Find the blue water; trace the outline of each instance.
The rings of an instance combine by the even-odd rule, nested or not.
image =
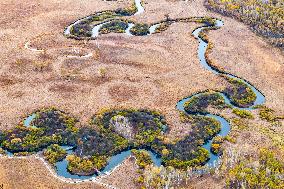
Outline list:
[[[146,11],[142,5],[142,4],[141,0],[135,0],[134,2],[137,9],[137,12],[133,15],[139,15]],[[97,38],[99,35],[99,30],[102,26],[110,21],[106,22],[104,22],[100,24],[94,26],[92,30],[92,38]],[[72,27],[73,26],[80,23],[82,21],[86,20],[91,17],[89,15],[88,17],[78,20],[74,23],[67,27],[64,32],[64,35],[70,35],[70,31]],[[125,31],[126,34],[130,36],[132,36],[132,33],[131,35],[130,30],[134,25],[133,23],[129,23],[128,26],[128,27]],[[158,25],[158,24],[151,26],[150,29],[150,34],[154,33],[154,31]]]
[[[128,23],[128,27],[125,31],[126,35],[133,36],[130,31],[131,29],[132,28],[136,25],[132,23]]]
[[[141,3],[141,0],[135,0],[135,4],[137,8],[137,12],[134,14],[137,15],[143,13],[145,10]]]
[[[14,154],[6,150],[5,151],[6,155],[9,157],[13,157],[14,155]]]
[[[205,57],[206,50],[208,46],[208,44],[199,37],[199,33],[204,29],[208,27],[207,26],[201,27],[200,27],[193,31],[193,36],[199,41],[198,54],[199,59],[202,66],[213,73],[218,75],[223,74],[231,78],[235,79],[239,79],[249,86],[256,95],[256,99],[252,107],[245,108],[241,108],[239,107],[237,108],[249,110],[253,109],[253,106],[258,105],[260,105],[264,103],[265,102],[265,98],[263,94],[248,82],[229,73],[225,73],[215,69],[210,66],[207,61]],[[215,26],[220,27],[224,25],[223,21],[219,20],[217,20],[215,24]],[[222,95],[225,99],[225,100],[228,104],[232,105],[229,99],[224,95]]]
[[[221,130],[218,134],[218,136],[222,136],[223,137],[228,135],[231,129],[229,122],[227,120],[220,116],[212,114],[205,114],[207,115],[202,115],[207,117],[216,119],[221,125]],[[214,162],[217,162],[219,158],[219,156],[212,153],[211,150],[212,140],[210,140],[202,146],[204,148],[208,150],[210,155],[210,159],[206,163],[206,165],[210,167],[214,167]],[[176,106],[176,108],[180,111],[184,112],[186,115],[187,113],[184,108],[185,103],[191,99],[192,98],[200,95],[203,93],[198,93],[196,94],[191,96],[183,99],[178,102]],[[226,99],[225,102],[228,102],[229,99]],[[221,92],[220,94],[222,94]]]
[[[201,33],[203,29],[208,28],[208,26],[202,26],[204,27],[200,27],[193,31],[193,36],[199,41],[198,54],[199,59],[202,66],[213,73],[218,75],[223,74],[231,78],[235,79],[239,79],[241,80],[249,86],[256,95],[256,99],[252,107],[244,108],[237,107],[232,104],[230,100],[227,96],[220,92],[219,93],[224,99],[225,103],[235,108],[250,110],[256,105],[259,105],[264,103],[265,102],[265,98],[263,94],[248,82],[229,73],[222,72],[216,69],[211,67],[208,63],[205,57],[206,49],[207,51],[208,44],[199,37],[200,31]],[[212,114],[206,114],[208,115],[204,115],[204,116],[213,118],[219,121],[221,125],[221,130],[219,134],[218,135],[223,137],[228,135],[231,129],[229,122],[227,120],[220,116]],[[210,149],[212,144],[212,139],[205,143],[202,147],[206,149],[210,152],[210,158],[206,165],[210,167],[214,167],[219,158],[219,156],[212,153]],[[187,113],[184,108],[185,108],[184,104],[192,98],[201,94],[203,93],[198,93],[191,96],[185,98],[179,101],[176,106],[177,109],[187,114]],[[215,26],[220,27],[224,25],[223,21],[218,20],[215,22]]]
[[[32,114],[25,119],[23,123],[24,126],[28,127],[32,126],[30,125],[32,121],[36,116],[36,113],[34,113]]]
[[[154,34],[156,30],[161,24],[162,23],[158,23],[156,24],[155,24],[151,26],[150,26],[149,30],[149,34],[148,35]]]
[[[96,177],[97,176],[96,174],[89,176],[82,176],[71,174],[67,169],[68,162],[65,157],[65,159],[55,164],[56,169],[56,173],[60,176],[67,178],[85,180],[90,180]],[[131,150],[126,150],[128,151],[124,151],[118,154],[113,156],[108,160],[107,165],[99,174],[106,174],[113,170],[116,166],[120,164],[127,158],[131,155]],[[152,151],[146,150],[149,154],[153,162],[156,166],[160,166],[161,164],[161,158],[159,158],[157,154],[153,153]],[[73,152],[75,151],[71,149],[67,151],[68,155],[75,153]]]

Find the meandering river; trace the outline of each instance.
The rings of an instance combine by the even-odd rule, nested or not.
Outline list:
[[[202,39],[199,35],[205,29],[209,29],[213,26],[208,24],[198,28],[193,31],[193,36],[199,41],[198,54],[199,59],[201,64],[206,69],[217,75],[223,74],[231,78],[240,79],[248,85],[253,91],[257,96],[256,100],[252,106],[247,108],[240,108],[243,109],[251,110],[253,106],[263,104],[265,100],[265,98],[263,94],[248,82],[240,78],[229,73],[224,72],[210,66],[206,58],[205,54],[208,47],[208,43]],[[86,176],[82,176],[71,174],[67,169],[67,165],[68,163],[66,159],[56,163],[55,166],[57,175],[67,178],[83,180],[87,180],[95,178],[97,175]],[[132,151],[128,150],[120,153],[110,158],[107,165],[99,174],[108,174],[123,162],[126,158],[130,156],[131,152]],[[227,136],[231,129],[229,122],[221,116],[208,113],[210,114],[200,115],[216,119],[221,123],[221,131],[217,134],[220,136]],[[210,149],[212,144],[212,140],[210,140],[202,146],[210,152],[210,159],[206,164],[210,167],[214,166],[214,162],[218,161],[219,156],[211,153]],[[185,110],[185,103],[194,97],[202,93],[198,93],[190,96],[179,101],[176,106],[177,110],[183,112],[187,114]],[[161,166],[161,159],[158,155],[151,151],[147,150],[156,166]],[[99,36],[99,29],[108,22],[104,22],[95,26],[92,30],[92,38],[95,38]],[[141,3],[141,0],[135,0],[135,4],[137,8],[137,12],[134,14],[137,15],[143,13],[145,10]],[[24,126],[32,127],[31,122],[37,114],[33,114],[24,120]],[[153,24],[149,29],[149,36],[155,33],[157,27],[159,27],[161,23]],[[84,18],[75,22],[66,28],[64,32],[65,35],[70,35],[70,30],[72,26],[81,22]],[[228,97],[224,94],[220,92],[219,93],[224,99],[226,104],[230,105],[235,107]],[[128,27],[125,31],[126,35],[132,36],[130,29],[136,24],[132,23],[128,23]],[[66,150],[68,154],[74,154],[74,148],[70,146],[61,146]],[[221,28],[224,23],[220,20],[215,21],[215,27]],[[13,154],[9,153],[8,155],[10,156]]]

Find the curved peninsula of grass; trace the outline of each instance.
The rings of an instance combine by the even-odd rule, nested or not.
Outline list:
[[[193,167],[205,164],[208,160],[210,158],[209,151],[202,147],[202,145],[219,133],[221,129],[221,125],[218,121],[213,118],[201,116],[194,116],[184,115],[183,122],[192,124],[192,129],[186,137],[173,144],[169,144],[165,145],[168,152],[162,156],[163,163],[167,166],[172,166],[176,168],[182,169],[186,169],[189,167]]]
[[[128,27],[128,22],[126,21],[118,20],[115,20],[111,21],[105,24],[101,27],[100,26],[99,33],[103,34],[112,33],[110,32],[119,33],[124,33],[125,31]]]
[[[13,129],[4,131],[1,136],[2,146],[4,149],[14,153],[17,152],[37,152],[53,144],[67,145],[71,145],[75,144],[78,128],[75,127],[77,120],[63,112],[52,108],[38,111],[35,118],[31,123],[36,127],[26,127],[22,125],[18,125]]]
[[[92,123],[98,127],[101,133],[108,134],[112,133],[116,133],[122,137],[123,137],[130,141],[132,146],[136,147],[140,147],[148,145],[149,146],[157,139],[162,137],[163,133],[166,132],[167,128],[165,119],[159,112],[146,110],[124,109],[116,110],[104,111],[95,116]]]
[[[63,160],[66,156],[67,154],[66,150],[65,150],[57,144],[53,144],[51,145],[45,150],[44,150],[43,154],[45,158],[49,163],[54,164],[59,161]]]
[[[204,92],[206,93],[202,93],[195,95],[189,100],[184,104],[185,110],[187,113],[192,114],[206,114],[208,113],[207,109],[210,105],[211,106],[218,109],[223,109],[229,106],[225,103],[225,101],[223,97],[220,93],[216,92]]]
[[[147,24],[139,23],[135,25],[130,29],[131,34],[135,35],[136,36],[142,36],[146,35],[150,33],[149,30],[149,25]]]
[[[229,87],[228,85],[223,91],[233,104],[239,107],[244,108],[252,106],[256,100],[257,96],[256,95],[250,87],[244,82],[240,79],[228,78],[227,79],[229,83]]]

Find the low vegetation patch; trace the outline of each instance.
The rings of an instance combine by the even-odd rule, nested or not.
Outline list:
[[[66,150],[65,150],[57,144],[54,144],[50,146],[45,150],[44,150],[43,154],[45,158],[49,163],[54,164],[59,161],[63,160],[66,156],[67,154]]]
[[[104,20],[113,18],[117,16],[120,16],[118,15],[113,11],[103,11],[105,12],[98,13],[92,16],[88,19],[86,19],[90,22],[88,23],[100,21],[104,21]]]
[[[233,127],[237,128],[239,130],[244,130],[248,128],[248,121],[244,119],[236,118],[234,118],[230,120],[231,123]]]
[[[130,29],[131,34],[135,35],[136,36],[142,36],[146,35],[150,33],[149,30],[149,25],[147,24],[143,24],[139,23],[137,24],[133,27]]]
[[[211,152],[215,154],[219,155],[223,153],[222,144],[224,142],[224,138],[220,136],[216,136],[215,138],[214,136],[211,147]]]
[[[171,24],[172,23],[168,21],[166,22],[159,23],[161,24],[156,28],[155,33],[160,33],[167,30]]]
[[[103,34],[112,33],[110,32],[119,33],[124,33],[128,26],[128,23],[125,21],[117,20],[113,20],[115,21],[111,21],[103,25],[99,30],[100,33]]]
[[[152,164],[153,162],[149,154],[146,150],[138,150],[135,149],[131,150],[132,155],[135,156],[136,160],[136,164],[138,165],[140,169],[145,169],[146,167],[147,166]]]
[[[71,27],[70,32],[71,34],[77,37],[91,37],[92,35],[92,27],[89,22],[85,21],[82,21],[76,24]]]
[[[256,99],[256,95],[248,85],[241,80],[240,79],[226,78],[229,82],[229,86],[227,86],[223,92],[226,94],[233,104],[239,107],[248,107],[253,105]]]
[[[82,158],[75,155],[68,155],[67,158],[68,164],[68,168],[67,166],[68,171],[74,174],[87,176],[97,174],[99,173],[99,170],[106,166],[107,162],[107,158],[103,156],[98,157],[94,156],[93,156],[90,158],[84,157],[86,158]]]
[[[120,8],[116,10],[115,9],[115,13],[121,16],[129,16],[133,15],[137,12],[137,8],[135,4],[133,4],[129,7],[125,8]]]
[[[259,114],[260,118],[269,122],[273,122],[277,121],[281,119],[284,119],[284,114],[283,116],[279,116],[275,115],[275,111],[272,109],[265,106],[259,106]]]
[[[62,112],[52,108],[48,109],[40,110],[37,114],[36,118],[32,121],[31,125],[33,125],[36,127],[26,127],[21,125],[17,126],[13,129],[2,132],[1,139],[3,148],[11,152],[37,152],[53,144],[68,145],[75,145],[76,135],[78,130],[75,126],[76,122],[77,122],[75,118],[69,116],[63,112]]]
[[[210,139],[212,139],[216,134],[220,132],[221,126],[219,122],[212,118],[200,116],[191,116],[186,120],[184,122],[192,123],[192,131],[184,138],[180,140],[174,144],[166,144],[166,148],[168,151],[167,155],[162,156],[163,164],[167,166],[170,166],[181,169],[187,169],[188,167],[197,166],[205,164],[209,157],[209,151],[201,147],[205,143]]]
[[[4,149],[2,148],[0,148],[0,155],[6,155],[6,153]]]
[[[207,110],[208,106],[211,106],[218,109],[223,109],[228,106],[225,103],[224,99],[219,93],[213,92],[207,92],[209,93],[204,93],[193,96],[190,100],[185,103],[185,109],[187,113],[192,114],[200,113],[203,114],[207,114],[208,112]]]
[[[252,113],[246,110],[243,110],[236,108],[231,111],[236,115],[242,118],[253,119],[254,117]]]
[[[144,188],[143,183],[144,185],[144,172],[145,168],[152,164],[153,162],[148,152],[144,150],[138,150],[132,149],[134,150],[131,150],[132,155],[136,158],[136,164],[137,164],[139,168],[138,173],[140,175],[135,181],[139,186],[140,188]]]

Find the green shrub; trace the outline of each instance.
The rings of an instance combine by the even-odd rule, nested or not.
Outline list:
[[[79,23],[72,26],[70,30],[70,33],[75,36],[78,37],[91,37],[92,35],[92,28],[89,22],[85,22],[83,21]]]
[[[137,8],[135,4],[131,5],[130,7],[126,8],[120,8],[116,10],[115,9],[115,13],[121,16],[129,16],[133,15],[137,12]]]
[[[271,122],[274,122],[280,119],[284,119],[284,116],[277,116],[275,115],[275,111],[273,109],[263,106],[262,105],[259,109],[259,115],[261,119]]]
[[[190,114],[201,113],[205,114],[209,112],[206,109],[209,107],[207,106],[212,106],[218,109],[223,109],[228,106],[225,103],[224,99],[219,93],[215,92],[208,92],[200,94],[194,96],[188,101],[185,103],[184,108],[185,106],[185,111]]]
[[[224,138],[220,136],[216,136],[215,138],[214,136],[211,147],[211,152],[215,154],[219,154],[218,155],[222,154],[223,150],[221,146],[224,141]]]
[[[169,27],[171,23],[172,22],[161,22],[163,23],[159,23],[161,24],[156,28],[155,33],[160,33],[167,30]]]
[[[233,127],[235,127],[240,130],[244,130],[248,128],[248,124],[247,120],[236,118],[234,118],[230,120],[232,124]]]
[[[252,118],[254,118],[251,112],[248,111],[235,108],[232,112],[238,116],[242,118],[254,119]]]
[[[241,80],[239,79],[227,78],[229,77],[225,78],[228,80],[229,84],[224,90],[223,92],[226,94],[233,104],[239,107],[247,107],[252,106],[256,99],[256,95],[248,85]]]
[[[90,22],[103,21],[107,19],[114,18],[116,16],[120,16],[115,13],[116,12],[110,11],[104,11],[106,12],[102,12],[102,13],[91,16],[90,21]]]
[[[119,20],[116,20],[109,22],[103,25],[102,26],[99,30],[100,33],[105,34],[112,32],[119,33],[124,33],[128,26],[128,23],[124,21]]]
[[[5,155],[6,153],[4,149],[0,147],[0,155]]]
[[[92,175],[98,173],[99,170],[106,166],[107,162],[107,158],[103,156],[98,157],[94,156],[90,158],[82,158],[75,155],[68,155],[67,158],[68,164],[67,168],[71,173],[79,175]]]
[[[59,161],[63,160],[66,157],[67,153],[63,148],[56,144],[52,144],[54,145],[50,145],[46,150],[44,150],[43,154],[45,158],[49,163],[54,164]]]
[[[149,25],[147,24],[139,24],[141,23],[137,24],[130,29],[131,34],[135,35],[136,36],[141,36],[149,34]]]
[[[145,169],[146,167],[147,166],[153,163],[151,158],[148,152],[144,150],[139,150],[133,149],[132,151],[131,149],[132,156],[133,154],[136,158],[136,163],[139,167],[141,169]]]

